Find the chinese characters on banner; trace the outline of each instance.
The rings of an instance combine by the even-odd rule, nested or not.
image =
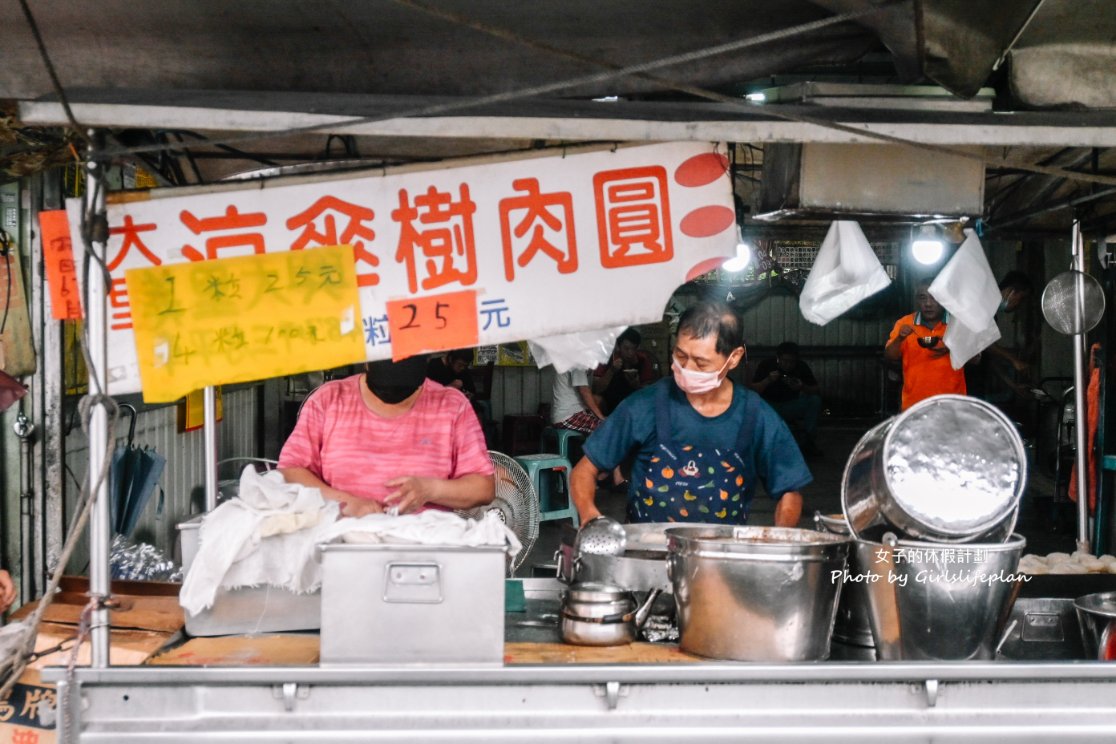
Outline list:
[[[347,245],[306,250],[128,270],[125,287],[132,307],[132,322],[145,402],[170,402],[204,386],[255,380],[338,366],[362,360],[365,348],[357,322],[359,307],[353,249]]]
[[[356,324],[362,338],[364,359],[378,359],[457,346],[507,343],[563,333],[658,320],[671,293],[697,264],[735,253],[735,216],[725,156],[710,143],[671,143],[397,173],[354,175],[305,183],[247,183],[243,189],[181,196],[170,189],[151,192],[149,199],[109,203],[110,236],[106,259],[110,272],[109,387],[113,393],[138,392],[141,383],[135,348],[136,303],[124,275],[129,269],[197,265],[229,257],[288,255],[325,245],[351,245],[360,303]],[[408,314],[423,309],[434,313],[419,333]],[[68,203],[72,233],[77,227],[81,205]],[[439,304],[453,304],[453,318],[444,307],[438,317]],[[315,370],[329,366],[315,359]]]

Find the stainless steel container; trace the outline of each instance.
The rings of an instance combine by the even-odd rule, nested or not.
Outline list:
[[[560,633],[564,642],[577,645],[606,646],[627,644],[636,640],[639,629],[646,621],[653,605],[660,592],[654,589],[638,608],[632,593],[618,586],[595,582],[575,583],[565,594],[561,611]]]
[[[840,596],[833,633],[833,639],[843,643],[866,648],[874,647],[869,614],[867,593],[862,583],[852,583],[843,587]],[[843,515],[826,515],[815,513],[815,524],[819,531],[850,537],[850,530]]]
[[[862,583],[867,591],[870,622],[879,660],[958,660],[993,659],[1023,577],[1015,571],[1027,541],[1015,534],[1007,542],[954,545],[888,539],[884,542],[857,540],[847,583]]]
[[[501,546],[451,546],[380,544],[327,544],[319,547],[323,572],[322,590],[321,663],[502,663],[504,644],[504,598],[505,548]]]
[[[1079,597],[1074,603],[1081,630],[1082,640],[1087,658],[1103,661],[1116,661],[1116,592],[1102,592]]]
[[[625,552],[618,556],[607,556],[582,553],[578,556],[572,546],[572,536],[568,533],[563,533],[561,545],[557,554],[559,578],[568,583],[579,582],[597,582],[617,585],[630,591],[642,592],[657,589],[667,592],[671,592],[671,582],[667,575],[667,529],[678,527],[679,523],[635,523],[623,525],[627,538]],[[689,526],[700,526],[697,522]]]
[[[944,394],[927,399],[871,429],[855,447],[847,463],[842,480],[842,508],[854,537],[862,537],[872,526],[885,525],[905,538],[943,542],[998,542],[1008,539],[1014,526],[1026,480],[1026,455],[1017,429],[998,409],[978,399]]]
[[[813,531],[787,528],[686,526],[667,530],[669,557],[668,562],[680,628],[681,650],[708,658],[745,661],[802,661],[828,658],[835,615],[851,540],[846,537]]]
[[[185,629],[187,634],[194,637],[267,633],[306,630],[318,630],[321,626],[321,597],[319,592],[300,594],[281,588],[263,586],[232,589],[219,589],[211,607],[195,615],[186,614]],[[178,525],[184,574],[188,571],[198,553],[202,515]]]

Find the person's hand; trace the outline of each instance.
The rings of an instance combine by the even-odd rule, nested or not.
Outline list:
[[[909,324],[904,324],[900,329],[898,333],[898,338],[905,338],[915,332],[915,328]]]
[[[1025,361],[1018,359],[1013,359],[1011,362],[1013,367],[1018,373],[1022,374],[1026,374],[1030,369],[1030,365]]]
[[[383,513],[384,509],[382,505],[373,499],[367,499],[354,497],[349,495],[347,499],[341,499],[341,515],[345,517],[352,517],[356,518],[371,514]]]
[[[16,596],[16,592],[14,584],[8,571],[0,569],[0,612],[6,611],[14,603]]]
[[[408,476],[393,479],[385,484],[390,488],[396,489],[385,497],[385,505],[398,507],[398,514],[405,514],[416,512],[435,497],[435,485],[438,479]]]
[[[949,348],[944,343],[940,343],[932,347],[927,350],[932,358],[940,358],[949,354],[950,352]]]
[[[614,354],[611,360],[611,365],[613,369],[618,371],[622,369],[623,365],[623,361],[622,357],[618,354]]]

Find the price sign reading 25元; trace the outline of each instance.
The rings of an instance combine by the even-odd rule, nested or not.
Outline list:
[[[420,353],[476,346],[478,338],[478,325],[476,292],[471,290],[429,296],[388,301],[387,311],[392,347],[392,359],[398,360]]]

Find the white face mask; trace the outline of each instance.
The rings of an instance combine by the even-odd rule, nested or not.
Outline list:
[[[720,375],[726,368],[730,360],[726,360],[725,364],[717,371],[709,372],[694,370],[687,370],[680,366],[677,358],[672,358],[672,369],[675,382],[684,392],[692,394],[702,394],[716,389],[721,383]]]

